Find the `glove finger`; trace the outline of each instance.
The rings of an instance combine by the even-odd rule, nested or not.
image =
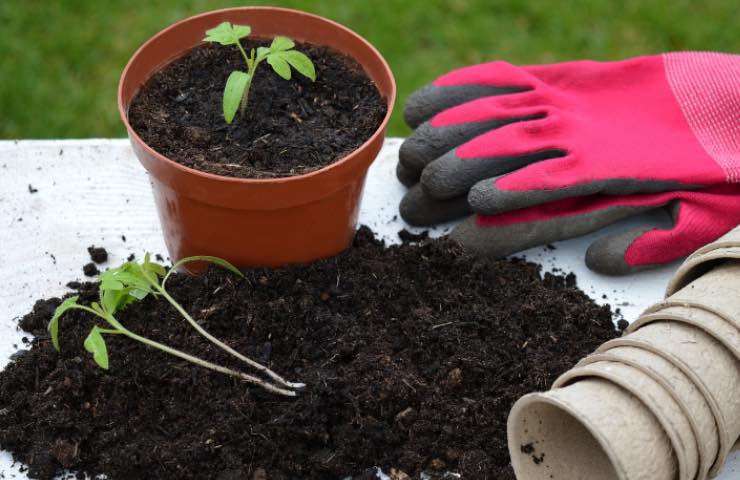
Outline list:
[[[480,256],[503,257],[533,247],[576,237],[595,231],[624,218],[655,208],[655,205],[642,205],[638,203],[623,205],[614,203],[614,199],[587,201],[583,199],[568,199],[568,200],[493,216],[479,215],[468,218],[451,232],[451,237],[460,243],[467,250]]]
[[[536,162],[555,157],[562,156],[564,152],[557,150],[549,150],[528,154],[516,156],[492,158],[475,158],[461,159],[454,149],[427,165],[421,175],[421,185],[425,192],[430,196],[437,199],[445,199],[466,195],[472,187],[481,181],[486,180],[492,184],[492,178],[515,170]]]
[[[470,102],[443,112],[436,116],[431,121],[421,124],[402,144],[399,151],[399,159],[407,168],[420,171],[429,163],[454,148],[481,136],[486,140],[482,146],[484,150],[493,148],[492,142],[503,141],[512,136],[508,144],[523,140],[518,136],[514,137],[518,129],[504,129],[508,132],[497,135],[492,134],[499,129],[504,130],[502,127],[528,120],[526,129],[537,132],[539,123],[533,121],[552,114],[553,108],[542,104],[543,100],[539,92],[527,92],[522,94],[513,95],[505,101],[498,97],[491,97]],[[522,150],[522,144],[517,144],[509,148]]]
[[[626,252],[636,240],[652,229],[650,228],[641,228],[639,229],[634,229],[603,237],[593,243],[587,250],[585,258],[585,262],[588,268],[598,273],[615,276],[622,275],[626,275],[651,268],[655,266],[650,264],[635,265],[631,265],[626,261],[625,256]]]
[[[650,229],[634,230],[604,237],[593,243],[589,248],[586,255],[586,265],[596,272],[614,275],[623,275],[666,264],[686,256],[723,235],[740,223],[740,189],[735,185],[722,185],[697,192],[687,191],[655,195],[656,199],[674,197],[668,207],[673,223],[672,227],[664,229]]]
[[[582,197],[599,194],[612,195],[657,194],[656,193],[700,188],[700,185],[688,185],[673,181],[622,178],[612,179],[593,179],[588,177],[589,170],[580,166],[572,153],[567,155],[536,162],[510,173],[492,180],[484,180],[472,186],[467,199],[476,213],[491,215],[574,197]]]
[[[396,165],[396,175],[398,180],[406,187],[410,188],[419,182],[420,178],[420,172],[406,168],[400,161]]]
[[[453,199],[445,200],[435,200],[425,194],[419,185],[411,187],[402,200],[399,207],[401,216],[408,224],[416,226],[430,226],[458,219],[470,214],[470,209],[464,196]]]
[[[432,84],[423,87],[411,94],[406,103],[403,114],[406,124],[414,129],[444,110],[484,97],[502,95],[525,91],[527,88],[484,85],[463,85],[439,86]]]
[[[484,121],[464,123],[442,126],[434,126],[432,122],[426,122],[420,125],[402,144],[399,150],[399,161],[408,169],[420,172],[431,162],[453,149],[481,135],[510,124],[533,119],[541,118],[542,114],[533,114],[519,117],[492,119]]]

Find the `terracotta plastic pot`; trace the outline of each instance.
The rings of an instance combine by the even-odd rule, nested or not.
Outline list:
[[[292,263],[302,263],[333,255],[345,249],[353,237],[367,170],[381,149],[387,124],[395,101],[396,87],[390,68],[377,50],[357,34],[333,21],[295,10],[266,7],[246,7],[213,11],[185,19],[158,33],[137,50],[122,73],[118,93],[118,107],[136,155],[150,174],[155,199],[167,247],[173,260],[192,255],[216,255],[240,266],[277,266]],[[247,179],[218,176],[188,168],[156,152],[139,137],[128,122],[128,108],[137,91],[154,73],[201,42],[205,31],[225,21],[251,25],[253,37],[287,36],[297,40],[327,46],[350,56],[360,63],[387,102],[388,111],[381,125],[365,143],[345,157],[317,171],[292,177],[272,179]]]

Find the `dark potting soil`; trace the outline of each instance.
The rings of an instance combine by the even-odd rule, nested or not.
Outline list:
[[[121,337],[107,336],[111,367],[107,372],[97,367],[81,346],[94,321],[85,312],[72,311],[60,321],[60,354],[52,347],[45,327],[60,299],[41,300],[19,324],[36,336],[29,351],[21,354],[0,374],[0,446],[28,465],[31,478],[50,478],[63,467],[118,479],[311,479],[372,478],[367,469],[376,466],[417,477],[423,469],[440,479],[445,471],[461,472],[463,479],[513,480],[506,443],[506,420],[511,404],[526,392],[548,389],[555,378],[605,341],[617,336],[609,306],[599,307],[563,277],[546,274],[541,280],[540,266],[522,261],[471,259],[449,241],[425,241],[386,248],[363,227],[351,247],[341,255],[306,266],[247,270],[245,280],[215,267],[198,278],[175,274],[168,285],[173,295],[211,333],[293,381],[303,381],[309,386],[295,398],[278,396],[184,362]],[[212,361],[249,371],[203,341],[167,303],[150,298],[127,308],[119,319],[130,329]],[[77,285],[83,303],[96,300],[96,283]]]
[[[288,176],[306,173],[330,164],[350,153],[364,143],[378,128],[387,111],[387,105],[374,84],[355,60],[328,48],[304,43],[296,43],[296,49],[308,55],[316,67],[316,81],[312,82],[294,70],[291,80],[284,80],[265,62],[258,67],[250,92],[248,107],[244,116],[238,113],[231,125],[224,122],[222,106],[223,86],[233,70],[247,70],[243,58],[236,47],[207,44],[199,46],[153,75],[134,98],[129,109],[129,123],[146,143],[160,153],[186,166],[224,176],[262,178]],[[270,42],[243,39],[245,49],[267,46]]]
[[[96,247],[92,245],[87,248],[90,258],[94,263],[99,264],[106,262],[108,259],[108,255],[107,250],[103,247]]]

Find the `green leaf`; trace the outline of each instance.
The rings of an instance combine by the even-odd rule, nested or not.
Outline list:
[[[279,53],[281,57],[290,64],[293,68],[306,77],[314,81],[316,80],[316,74],[314,65],[308,56],[298,51],[292,50]]]
[[[132,289],[129,293],[130,296],[136,298],[134,299],[142,300],[151,292],[137,289]]]
[[[256,60],[259,61],[263,60],[271,53],[270,48],[264,47],[258,47],[256,51],[257,52],[257,56]]]
[[[289,65],[285,59],[281,55],[286,52],[271,53],[267,58],[267,62],[271,65],[273,69],[278,75],[286,80],[290,80],[291,76],[291,70]]]
[[[115,278],[115,274],[117,273],[118,269],[108,270],[102,273],[99,278],[100,280],[100,290],[120,290],[124,289],[124,285],[119,280]]]
[[[270,51],[274,52],[285,51],[290,49],[295,46],[294,42],[290,38],[283,36],[276,36],[273,40],[269,48]]]
[[[48,329],[50,333],[53,346],[58,352],[60,349],[58,335],[59,321],[60,317],[67,311],[79,306],[77,303],[79,296],[74,296],[66,299],[57,307],[51,320],[48,325]]]
[[[228,78],[224,89],[223,100],[223,109],[224,117],[227,123],[231,124],[238,109],[249,79],[249,74],[241,71],[233,71]]]
[[[206,37],[202,40],[210,42],[216,42],[222,45],[234,45],[238,43],[240,39],[248,36],[251,32],[251,27],[244,25],[233,25],[229,22],[223,22],[217,26],[206,31]]]
[[[240,277],[245,276],[235,266],[226,260],[218,257],[212,256],[192,256],[183,258],[177,262],[173,265],[170,271],[175,271],[181,266],[188,263],[199,261],[203,261],[215,264],[221,267],[226,269]]]
[[[101,333],[101,329],[97,326],[94,326],[87,337],[84,342],[84,346],[87,351],[93,354],[93,357],[96,363],[102,368],[107,370],[109,367],[109,361],[107,349],[105,341]]]
[[[154,262],[148,262],[143,265],[143,269],[148,272],[154,273],[156,276],[163,277],[166,273],[166,269],[161,264]]]

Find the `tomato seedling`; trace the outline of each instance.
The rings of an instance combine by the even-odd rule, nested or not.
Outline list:
[[[276,36],[269,47],[252,48],[248,56],[239,40],[250,35],[251,27],[247,25],[233,25],[229,22],[224,22],[206,32],[204,41],[218,43],[225,46],[233,45],[237,46],[247,64],[247,72],[236,70],[229,75],[224,89],[223,100],[223,114],[227,123],[231,124],[238,108],[243,116],[249,100],[249,92],[258,66],[265,60],[279,76],[287,80],[291,80],[291,67],[314,82],[316,78],[315,68],[310,58],[303,53],[293,49],[295,45],[290,38],[283,36]]]
[[[216,264],[238,275],[243,276],[238,269],[225,260],[210,256],[192,256],[176,262],[168,272],[163,265],[151,261],[147,252],[142,263],[129,261],[116,268],[108,270],[100,275],[99,302],[92,302],[89,306],[78,303],[79,298],[75,296],[66,299],[56,310],[48,326],[54,348],[59,351],[59,322],[64,313],[72,309],[83,310],[104,320],[110,328],[93,327],[84,342],[84,348],[93,355],[94,361],[103,369],[109,369],[109,358],[104,335],[122,335],[205,368],[232,376],[282,395],[295,396],[296,390],[305,387],[303,383],[289,382],[265,366],[239,353],[209,333],[193,319],[190,315],[166,290],[166,282],[177,268],[189,262],[204,261]],[[207,361],[137,334],[128,329],[116,318],[116,314],[133,302],[141,300],[150,295],[166,299],[177,311],[196,331],[215,345],[270,378],[269,381]]]

